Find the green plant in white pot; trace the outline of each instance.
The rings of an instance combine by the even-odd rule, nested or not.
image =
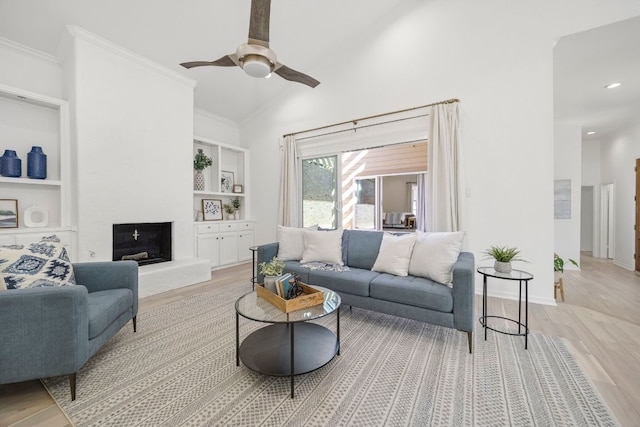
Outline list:
[[[511,262],[515,261],[528,262],[519,256],[520,252],[517,248],[505,246],[492,245],[491,247],[483,252],[487,256],[483,259],[488,259],[492,258],[495,260],[494,264],[494,268],[497,272],[504,273],[510,273],[512,270]]]
[[[562,258],[556,253],[554,253],[554,283],[559,283],[559,280],[562,276],[564,270],[565,260]],[[578,263],[574,260],[572,259],[568,259],[568,261],[577,267],[579,267]]]
[[[282,274],[285,264],[284,262],[276,257],[273,257],[271,261],[267,262],[263,262],[259,264],[260,270],[260,274],[264,275],[264,285],[266,289],[274,293],[277,293],[276,288],[276,281],[278,277]]]
[[[196,154],[194,158],[193,164],[195,172],[194,179],[194,190],[199,191],[204,191],[204,187],[205,183],[204,176],[202,172],[205,168],[211,166],[213,161],[212,158],[208,157],[203,151],[203,149],[198,149]]]

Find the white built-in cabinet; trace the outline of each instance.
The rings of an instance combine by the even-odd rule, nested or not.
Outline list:
[[[74,237],[71,214],[70,185],[70,166],[69,107],[67,101],[0,84],[0,155],[4,154],[5,150],[14,150],[22,161],[22,176],[18,178],[0,176],[0,199],[16,199],[18,203],[18,211],[19,221],[18,228],[0,228],[0,244],[13,243],[27,243],[38,240],[43,236],[58,235],[69,249],[70,255],[74,259],[73,245]],[[27,177],[27,154],[33,146],[41,146],[47,157],[47,179],[31,179]],[[43,228],[29,228],[24,225],[24,210],[34,205],[48,212],[48,225]],[[41,218],[32,218],[37,222]]]
[[[216,268],[250,260],[252,252],[248,249],[253,246],[254,238],[254,221],[236,221],[230,222],[226,221],[217,223],[198,223],[196,226],[196,249],[198,258],[202,258],[210,260],[211,268]]]
[[[194,137],[193,150],[193,156],[200,148],[207,156],[212,158],[212,165],[204,170],[205,187],[203,191],[194,191],[193,203],[194,217],[202,217],[202,199],[209,199],[220,200],[223,205],[228,204],[235,198],[240,199],[239,219],[230,219],[227,213],[223,211],[223,219],[218,221],[196,221],[195,228],[196,254],[198,258],[209,259],[212,269],[251,260],[251,252],[248,248],[254,245],[254,221],[248,218],[249,213],[247,184],[249,180],[248,151],[243,148],[218,142],[202,137]],[[221,178],[233,174],[233,182],[227,187],[222,187]],[[241,186],[242,191],[234,192],[234,186]]]

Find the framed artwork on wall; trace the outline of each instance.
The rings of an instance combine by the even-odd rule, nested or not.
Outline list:
[[[207,221],[214,220],[223,220],[222,207],[222,201],[217,199],[202,199],[202,204],[203,220]]]
[[[242,193],[243,191],[243,186],[239,184],[234,184],[233,187],[233,193]]]
[[[232,190],[234,186],[234,173],[230,171],[221,171],[221,192],[232,192]]]
[[[0,199],[0,228],[18,228],[18,203],[17,199]]]

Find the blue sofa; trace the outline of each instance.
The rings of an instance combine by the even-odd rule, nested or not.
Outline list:
[[[469,352],[472,353],[472,337],[474,321],[474,257],[472,253],[461,252],[453,268],[453,287],[447,286],[422,277],[409,276],[403,277],[370,271],[376,260],[384,232],[353,230],[344,230],[343,243],[343,260],[350,270],[343,272],[310,269],[301,267],[300,261],[285,261],[285,272],[293,272],[299,274],[303,282],[328,288],[339,293],[343,304],[362,308],[456,329],[467,333]],[[269,261],[278,254],[278,243],[269,243],[258,247],[257,258],[258,263]],[[264,276],[258,273],[257,282],[262,284]]]
[[[72,401],[76,398],[76,373],[112,336],[132,319],[135,333],[138,307],[138,265],[134,260],[112,262],[74,263],[73,267],[77,286],[41,287],[0,291],[0,380],[0,384],[64,375],[69,375]]]

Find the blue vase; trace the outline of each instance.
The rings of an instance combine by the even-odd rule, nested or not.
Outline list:
[[[27,155],[27,177],[34,179],[46,179],[47,173],[47,156],[43,152],[41,146],[32,146],[31,151]]]
[[[5,150],[4,155],[0,157],[0,175],[7,177],[21,177],[21,159],[18,158],[16,152],[13,150]]]

